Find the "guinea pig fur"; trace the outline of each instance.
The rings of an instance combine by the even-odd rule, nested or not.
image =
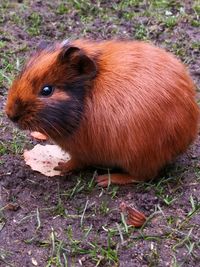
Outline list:
[[[64,172],[70,172],[74,170],[84,168],[90,165],[97,165],[109,167],[117,167],[122,169],[122,173],[113,173],[108,180],[108,175],[102,175],[97,178],[99,185],[105,186],[109,183],[124,184],[134,182],[143,181],[154,178],[163,167],[181,153],[183,153],[194,140],[197,135],[198,127],[199,110],[195,100],[195,92],[193,83],[183,64],[171,54],[148,43],[135,41],[102,41],[98,42],[83,40],[78,40],[41,48],[31,57],[20,74],[13,83],[9,91],[6,109],[8,117],[16,123],[21,128],[40,132],[47,135],[63,149],[71,154],[71,160],[65,163],[61,163],[55,168]]]

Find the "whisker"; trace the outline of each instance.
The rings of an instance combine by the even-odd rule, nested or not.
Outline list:
[[[48,123],[62,138],[62,133],[49,121],[45,118],[42,118],[44,122]]]
[[[49,135],[46,131],[45,129],[40,126],[40,120],[39,122],[36,118],[35,120],[35,130],[39,132],[44,132],[49,138]]]
[[[40,131],[40,130],[44,132],[47,137],[49,137],[49,136],[45,129],[41,128],[38,128],[39,133]]]

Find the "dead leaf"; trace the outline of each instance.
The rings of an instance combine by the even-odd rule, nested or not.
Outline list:
[[[51,176],[61,175],[60,171],[53,170],[55,166],[56,167],[60,161],[67,161],[70,159],[70,155],[62,150],[61,148],[56,145],[42,145],[38,144],[31,150],[25,150],[24,153],[24,157],[26,164],[30,166],[32,170],[38,171],[46,176],[53,177]]]
[[[20,207],[17,203],[8,203],[5,207],[5,209],[13,211],[17,211]]]
[[[123,201],[120,205],[120,209],[127,217],[127,224],[136,227],[140,227],[146,222],[146,218],[144,214],[137,210],[136,208],[132,207],[124,202]]]
[[[40,140],[44,141],[48,139],[49,138],[45,135],[39,132],[33,131],[35,132],[31,132],[31,136],[38,140]]]

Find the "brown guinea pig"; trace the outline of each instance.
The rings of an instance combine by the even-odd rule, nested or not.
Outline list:
[[[21,129],[28,129],[34,131],[39,131],[52,139],[64,150],[71,154],[71,160],[66,163],[60,163],[56,169],[67,172],[93,165],[98,165],[110,167],[117,167],[122,169],[122,173],[115,173],[111,175],[102,175],[97,178],[99,185],[105,186],[109,183],[123,184],[151,179],[156,176],[160,169],[175,158],[179,154],[184,152],[197,135],[199,111],[195,99],[194,85],[184,66],[171,54],[161,49],[147,43],[134,41],[107,41],[95,42],[84,40],[78,40],[70,42],[64,42],[38,50],[31,58],[13,84],[9,91],[6,109],[7,114],[10,119],[18,124]]]

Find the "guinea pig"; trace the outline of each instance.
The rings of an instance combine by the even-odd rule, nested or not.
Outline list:
[[[8,117],[22,129],[41,132],[49,137],[63,149],[71,154],[71,160],[58,165],[56,169],[66,173],[81,169],[91,165],[113,167],[123,170],[110,175],[106,174],[97,177],[98,184],[106,187],[109,183],[122,184],[144,181],[154,178],[164,166],[174,160],[177,155],[184,152],[194,140],[198,131],[199,110],[195,100],[195,87],[183,64],[170,53],[149,43],[134,41],[120,41],[114,40],[102,41],[76,40],[71,42],[67,41],[38,49],[24,67],[9,89],[6,110]]]

